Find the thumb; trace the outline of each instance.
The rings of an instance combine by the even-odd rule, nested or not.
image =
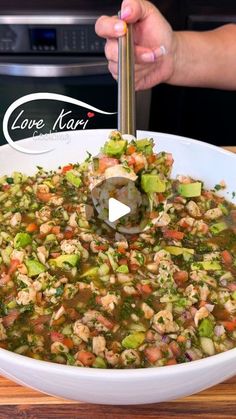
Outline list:
[[[136,23],[137,21],[141,21],[145,19],[147,17],[149,9],[150,9],[150,4],[148,1],[144,0],[124,0],[121,7],[121,19],[127,22],[128,23]]]

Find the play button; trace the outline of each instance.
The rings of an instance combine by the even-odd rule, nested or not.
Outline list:
[[[131,208],[114,198],[110,198],[108,202],[108,221],[112,223],[118,220],[131,212]]]

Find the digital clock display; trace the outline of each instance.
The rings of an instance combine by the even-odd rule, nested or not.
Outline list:
[[[56,50],[57,48],[56,30],[52,28],[32,28],[34,29],[30,29],[30,33],[31,47],[34,50],[43,50],[45,51],[50,50],[48,51]]]

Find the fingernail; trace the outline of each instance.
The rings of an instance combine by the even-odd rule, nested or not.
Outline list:
[[[125,33],[126,27],[126,26],[125,22],[124,22],[120,20],[120,21],[115,24],[114,28],[116,32],[121,34]]]
[[[153,62],[157,59],[156,58],[154,52],[146,52],[148,53],[143,53],[141,56],[143,62],[148,62],[146,63]]]
[[[158,48],[152,51],[145,53],[142,54],[141,57],[144,62],[154,62],[159,58],[166,55],[167,54],[167,50],[166,49],[163,45]]]
[[[132,10],[130,6],[126,6],[125,8],[121,10],[121,17],[122,19],[126,19],[128,17],[132,14]]]

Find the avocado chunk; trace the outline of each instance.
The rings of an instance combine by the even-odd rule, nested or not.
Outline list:
[[[213,335],[214,325],[212,321],[210,319],[206,318],[204,319],[203,319],[198,327],[198,332],[201,337],[206,337],[211,338]]]
[[[141,186],[144,192],[149,193],[147,194],[154,193],[160,193],[165,192],[166,188],[166,181],[162,179],[160,175],[156,174],[143,174],[141,177]]]
[[[123,274],[129,273],[129,269],[127,265],[120,265],[119,268],[117,268],[116,272],[121,273],[125,273]]]
[[[86,278],[84,277],[92,278],[96,277],[98,274],[98,269],[100,268],[96,267],[92,267],[94,268],[91,268],[83,273],[80,277],[81,278]]]
[[[223,231],[228,229],[228,227],[226,223],[224,222],[221,222],[213,224],[210,228],[210,232],[214,235],[216,235],[222,232]]]
[[[153,143],[152,139],[142,139],[140,140],[136,140],[135,144],[138,152],[142,152],[147,155],[148,155],[152,154],[153,150]]]
[[[181,196],[188,198],[193,197],[197,197],[201,195],[201,190],[202,186],[201,182],[193,182],[195,183],[184,184],[180,184],[178,188],[178,191]]]
[[[50,259],[49,262],[50,265],[63,269],[70,267],[75,267],[77,264],[80,258],[78,254],[74,255],[62,255],[54,259]]]
[[[28,276],[31,277],[37,276],[42,273],[46,271],[46,267],[41,263],[38,260],[34,259],[32,260],[27,260],[26,263],[25,261],[28,272]]]
[[[117,140],[111,139],[110,140],[106,142],[104,147],[103,151],[106,155],[111,156],[120,157],[125,151],[127,145],[127,141],[122,139]]]
[[[195,262],[191,264],[191,270],[199,270],[214,271],[221,270],[221,266],[219,262],[215,261],[204,261],[200,262]]]
[[[73,172],[73,170],[69,170],[71,171],[66,172],[66,175],[65,176],[67,181],[71,184],[76,187],[80,187],[82,183],[82,181],[80,177]]]
[[[195,252],[194,249],[187,248],[175,246],[166,246],[164,249],[170,253],[172,255],[177,256],[185,254],[183,253],[188,253],[192,255],[194,255]]]
[[[20,232],[21,233],[17,233],[14,239],[14,248],[17,249],[24,248],[28,245],[32,243],[32,238],[28,233]]]
[[[145,338],[145,333],[141,332],[136,332],[125,337],[122,341],[122,346],[128,349],[135,349],[137,348],[144,342]]]

